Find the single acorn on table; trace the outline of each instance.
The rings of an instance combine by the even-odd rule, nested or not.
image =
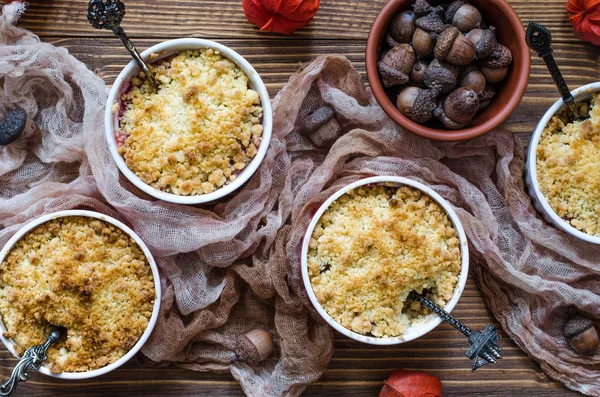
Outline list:
[[[505,78],[513,60],[511,50],[497,41],[495,28],[485,24],[480,11],[466,0],[455,0],[434,8],[427,0],[416,0],[411,9],[404,10],[394,17],[385,38],[387,49],[383,51],[377,67],[383,85],[397,94],[396,105],[402,113],[417,123],[423,124],[436,117],[449,129],[458,129],[467,127],[478,112],[487,108],[496,94],[495,86]],[[415,102],[419,105],[413,110]]]
[[[578,353],[582,355],[593,355],[597,350],[599,343],[599,338],[598,333],[594,325],[593,321],[588,318],[577,313],[573,308],[569,310],[570,319],[566,322],[563,330],[563,334],[567,339],[571,347]]]

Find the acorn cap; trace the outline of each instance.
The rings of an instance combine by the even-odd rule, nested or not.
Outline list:
[[[4,120],[0,121],[0,145],[7,145],[13,142],[20,136],[24,129],[26,124],[27,118],[27,114],[22,108],[16,108],[9,111],[5,116]]]
[[[409,75],[398,70],[388,65],[384,62],[381,61],[377,63],[377,67],[382,83],[385,87],[390,87],[396,85],[406,84],[409,80]]]
[[[507,66],[512,63],[513,58],[510,49],[499,43],[495,47],[493,53],[489,56],[480,60],[480,66],[486,67],[494,69],[499,69]]]
[[[579,335],[593,327],[594,327],[594,323],[589,319],[583,316],[579,315],[574,317],[567,321],[563,330],[563,335],[568,338],[571,338]]]
[[[439,96],[439,92],[436,90],[431,90],[422,90],[416,98],[414,103],[412,109],[411,119],[416,122],[421,124],[426,122],[433,118],[433,112],[437,106],[437,97]]]
[[[393,48],[399,45],[400,45],[400,43],[393,39],[389,32],[385,35],[385,42],[388,47]]]
[[[483,30],[481,38],[479,42],[477,43],[476,48],[477,59],[481,59],[490,56],[494,51],[497,44],[497,39],[495,33],[495,28],[491,25],[490,28],[486,30]]]
[[[461,33],[457,28],[453,26],[449,26],[440,34],[437,40],[434,50],[434,54],[435,58],[440,59],[446,59],[456,39]]]
[[[437,13],[433,12],[426,16],[416,19],[416,26],[425,31],[430,32],[440,33],[444,30],[446,26]]]
[[[451,3],[450,3],[446,9],[445,14],[445,18],[448,23],[451,23],[454,17],[454,16],[458,10],[460,8],[465,4],[468,2],[464,0],[456,0]]]
[[[413,7],[413,12],[419,17],[425,16],[431,12],[432,8],[432,6],[425,0],[416,0],[412,7]]]
[[[434,59],[430,64],[427,69],[424,76],[424,83],[428,88],[437,90],[441,93],[447,93],[457,86],[457,79],[459,71],[458,67],[447,62]]]
[[[495,97],[496,93],[496,90],[492,87],[490,85],[486,85],[486,86],[483,92],[478,95],[480,103],[481,102],[486,102],[491,100]]]

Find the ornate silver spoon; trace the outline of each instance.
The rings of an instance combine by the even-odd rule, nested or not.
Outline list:
[[[545,27],[534,22],[530,22],[527,29],[526,36],[526,43],[531,49],[537,52],[539,57],[543,59],[561,95],[563,100],[570,112],[573,120],[582,120],[588,118],[584,115],[580,114],[576,105],[575,100],[570,91],[563,76],[558,67],[552,55],[553,51],[551,44],[552,36],[550,31]]]
[[[27,349],[15,367],[8,381],[1,385],[0,386],[0,396],[12,396],[16,389],[18,383],[26,381],[29,379],[30,375],[27,371],[34,370],[38,370],[41,366],[43,362],[47,360],[47,351],[51,344],[55,343],[63,336],[66,331],[63,327],[56,327],[51,330],[46,341],[41,345],[33,346]]]
[[[483,331],[473,331],[441,307],[429,299],[413,291],[407,296],[412,300],[426,307],[461,332],[468,338],[471,345],[466,354],[467,357],[473,360],[472,372],[489,363],[496,363],[496,360],[501,359],[500,353],[502,349],[497,343],[501,338],[497,333],[495,327],[489,323]]]
[[[87,16],[88,20],[93,27],[97,29],[107,29],[112,31],[122,42],[138,65],[151,83],[156,87],[156,83],[153,74],[139,53],[130,39],[129,39],[120,25],[125,14],[125,4],[119,0],[91,0],[89,3]]]

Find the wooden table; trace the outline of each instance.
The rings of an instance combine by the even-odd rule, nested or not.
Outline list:
[[[289,37],[262,33],[246,22],[240,0],[180,0],[174,1],[126,0],[127,14],[123,26],[140,50],[168,39],[191,36],[213,39],[233,48],[251,62],[264,79],[273,98],[299,66],[322,54],[346,55],[361,73],[365,73],[364,50],[371,23],[386,0],[322,0],[321,8],[310,26]],[[389,372],[397,368],[423,369],[443,380],[445,396],[564,396],[577,395],[551,379],[510,340],[503,340],[503,360],[497,365],[490,365],[471,374],[471,363],[464,355],[467,349],[466,340],[449,326],[444,324],[419,340],[396,347],[374,347],[363,345],[337,334],[335,342],[335,352],[328,370],[320,380],[308,387],[305,396],[376,396]],[[85,381],[71,382],[60,381],[37,374],[19,389],[20,396],[229,396],[243,396],[243,392],[231,376],[200,373],[174,368],[157,369],[131,362],[125,367],[103,377]],[[31,5],[19,25],[31,30],[47,42],[66,48],[110,85],[122,68],[130,59],[128,53],[110,33],[93,30],[86,21],[87,0],[31,0]],[[574,36],[564,8],[565,0],[509,0],[524,22],[535,21],[552,29],[556,58],[569,84],[573,87],[600,80],[600,49],[578,41]],[[519,108],[505,124],[505,128],[519,135],[525,145],[537,121],[558,96],[543,63],[534,58],[528,90]],[[476,285],[470,281],[454,313],[471,327],[481,328],[490,322],[498,326],[497,322],[492,318]],[[16,361],[5,349],[0,349],[3,380],[7,377]]]

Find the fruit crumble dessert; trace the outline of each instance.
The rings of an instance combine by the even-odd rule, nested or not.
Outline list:
[[[133,348],[146,329],[152,314],[155,298],[155,289],[153,275],[148,260],[139,246],[129,235],[113,225],[95,218],[72,216],[49,221],[31,230],[13,246],[0,267],[0,312],[7,331],[3,336],[14,339],[16,352],[21,355],[30,347],[44,342],[52,326],[66,327],[66,335],[48,349],[48,363],[52,373],[71,372],[84,372],[100,368],[115,362]]]
[[[539,188],[556,214],[573,226],[581,231],[590,235],[600,236],[600,106],[598,106],[598,96],[594,95],[590,102],[578,103],[580,114],[589,114],[589,118],[582,121],[570,121],[566,110],[553,117],[548,124],[542,134],[537,149],[537,156],[536,165]]]
[[[411,326],[423,321],[429,312],[419,304],[408,300],[407,296],[412,291],[423,293],[442,307],[452,298],[461,269],[461,257],[460,244],[456,231],[444,209],[427,195],[414,188],[377,185],[357,188],[340,197],[324,212],[314,230],[309,244],[308,269],[312,287],[318,300],[329,315],[342,326],[357,333],[377,337],[393,337],[401,335]]]
[[[141,75],[132,79],[130,88],[121,98],[121,106],[116,106],[112,109],[119,113],[119,129],[115,134],[120,153],[129,169],[135,173],[143,182],[159,190],[182,196],[199,195],[210,193],[233,181],[256,155],[261,142],[263,131],[262,120],[263,110],[258,92],[249,87],[249,79],[237,65],[213,49],[184,51],[152,67],[158,87],[154,86]]]

